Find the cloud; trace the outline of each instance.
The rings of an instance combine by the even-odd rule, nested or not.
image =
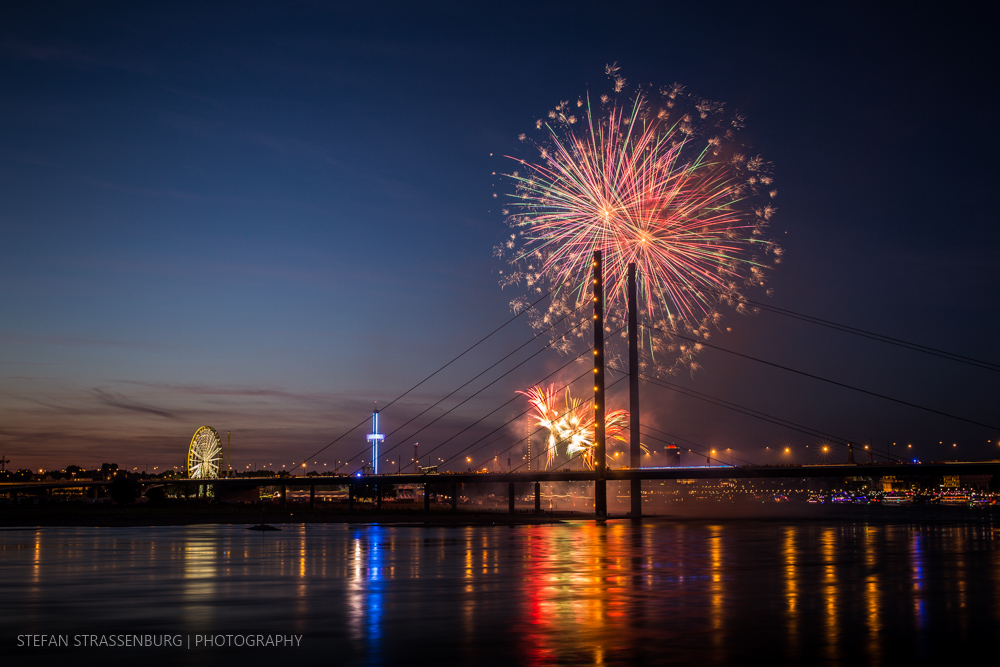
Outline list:
[[[177,414],[166,410],[133,401],[120,394],[114,394],[105,391],[99,388],[94,388],[93,392],[102,404],[124,410],[159,416],[167,419],[176,420],[180,418]]]
[[[247,385],[217,385],[195,384],[177,384],[131,380],[118,380],[115,382],[159,390],[165,390],[182,394],[232,396],[254,396],[284,398],[298,400],[315,401],[328,400],[318,395],[290,392],[282,388],[258,387]]]

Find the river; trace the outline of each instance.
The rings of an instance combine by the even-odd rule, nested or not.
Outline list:
[[[228,525],[128,528],[31,528],[0,531],[0,654],[36,664],[249,664],[298,662],[340,665],[455,664],[537,665],[668,664],[734,665],[766,660],[775,664],[888,664],[958,660],[992,644],[1000,626],[1000,525],[990,513],[969,513],[956,520],[802,520],[573,521],[546,525],[428,527],[420,525],[337,524],[284,525],[280,532],[259,533]]]

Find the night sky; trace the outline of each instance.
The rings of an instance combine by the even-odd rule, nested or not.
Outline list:
[[[0,9],[0,451],[15,469],[117,463],[127,468],[183,467],[188,441],[203,423],[233,434],[233,466],[360,463],[367,423],[317,455],[327,445],[510,318],[510,292],[500,290],[492,249],[507,233],[500,209],[513,187],[501,177],[523,146],[516,139],[553,105],[605,85],[604,65],[616,61],[630,83],[677,83],[746,114],[751,145],[775,165],[778,210],[771,232],[786,254],[768,280],[774,296],[752,295],[770,305],[997,364],[1000,280],[996,274],[998,150],[993,19],[968,8],[942,13],[910,4],[895,9],[840,2],[790,9],[762,4],[435,2],[411,3],[86,3],[21,2]],[[930,413],[708,349],[698,372],[666,378],[700,392],[852,441],[926,459],[998,457],[997,372],[948,361],[769,313],[729,314],[713,344],[947,414]],[[413,443],[464,470],[467,445],[476,466],[524,435],[524,420],[501,426],[526,404],[517,401],[463,434],[455,435],[567,361],[555,354],[541,355],[420,433],[417,428],[487,383],[477,381],[405,428],[399,427],[534,334],[521,320],[383,412],[383,430],[409,463]],[[819,439],[651,386],[643,387],[643,408],[653,450],[667,440],[699,452],[712,447],[749,462],[847,460],[841,446],[823,459]],[[615,386],[611,407],[626,407],[625,382]]]

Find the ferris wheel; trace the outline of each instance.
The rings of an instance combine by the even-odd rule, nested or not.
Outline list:
[[[195,432],[190,444],[187,457],[187,473],[189,479],[213,479],[218,478],[222,465],[222,450],[219,436],[214,428],[207,426],[202,426]]]

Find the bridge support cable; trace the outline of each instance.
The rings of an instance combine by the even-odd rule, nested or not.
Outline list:
[[[941,416],[986,428],[992,431],[1000,430],[1000,426],[980,422],[899,399],[820,376],[738,352],[672,331],[646,325],[647,329],[682,340],[688,341],[704,347],[716,350],[805,377],[899,404],[903,405]]]
[[[453,456],[451,460],[460,456],[470,448],[474,446],[486,438],[512,423],[529,412],[529,409],[509,420],[481,438],[468,446]],[[518,440],[506,448],[498,451],[499,454],[507,453],[519,444],[522,440]],[[569,383],[563,386],[568,386],[593,373],[588,370]],[[516,466],[511,468],[510,472],[516,472],[530,462],[526,461]],[[606,388],[611,389],[624,379],[624,375]],[[542,456],[543,453],[532,457],[531,461],[533,462]],[[540,427],[530,435],[535,435],[543,431]],[[564,462],[568,463],[575,460],[581,453]],[[583,404],[591,403],[592,399],[586,399]],[[569,411],[559,414],[559,417],[565,416]]]
[[[551,295],[551,291],[544,294],[538,299],[521,310],[491,332],[472,345],[404,392],[383,406],[383,410],[392,405],[441,372],[463,357],[484,342],[502,330],[539,304],[543,300]],[[367,422],[367,418],[357,425],[346,431],[332,441],[309,456],[302,459],[302,464],[313,459],[327,449],[352,433]],[[296,469],[297,464],[293,463],[291,470]]]
[[[895,346],[952,361],[1000,373],[1000,364],[973,358],[893,337],[873,332],[768,304],[741,297],[736,297],[739,303],[750,305],[756,308],[791,318]],[[718,293],[730,295],[720,290],[714,290]]]
[[[642,380],[653,385],[668,389],[687,396],[770,423],[826,441],[832,444],[848,447],[855,441],[831,434],[800,424],[715,397],[660,379],[641,375]],[[653,429],[648,425],[646,429]]]
[[[463,429],[446,440],[440,443],[427,453],[432,453],[450,442],[460,435],[511,404],[519,398],[514,396],[503,404]],[[571,359],[543,379],[547,379],[552,376],[560,372],[577,361],[578,357]],[[528,413],[530,409],[521,413],[477,441],[477,443],[494,433],[499,429],[511,423],[518,418]],[[453,454],[450,458],[446,459],[446,463],[456,458],[466,451],[472,445],[461,450],[457,454]],[[589,373],[589,370],[577,378],[574,382]],[[585,354],[590,351],[589,350],[583,353]],[[502,375],[497,381],[503,377]]]
[[[533,309],[536,305],[549,296],[552,292],[548,292],[532,303],[517,313],[501,325],[472,345],[448,362],[420,381],[388,403],[384,407],[388,407],[407,395],[420,386],[457,361],[471,351],[519,318],[520,316]]]
[[[494,429],[469,445],[455,453],[443,462],[446,463],[456,459],[481,442],[530,412],[530,407]],[[439,444],[427,452],[427,455],[441,448],[466,431],[502,409],[508,406],[518,398],[515,396],[503,404],[464,429]],[[588,349],[576,357],[569,360],[561,366],[542,378],[538,383],[543,383],[561,372],[575,362],[592,351]],[[583,373],[572,380],[562,385],[560,389],[570,386],[580,380],[584,377],[592,373],[588,370]],[[506,453],[515,447],[520,441],[518,441],[506,448],[498,452],[500,453]],[[612,333],[613,336],[621,332],[625,328],[621,328]],[[542,429],[537,429],[532,435],[539,433]],[[615,381],[611,386],[615,386],[621,379]],[[529,358],[519,364],[522,365],[531,359]],[[516,369],[510,369],[505,375],[511,372]],[[558,416],[563,416],[569,412],[567,411]],[[546,349],[553,343],[551,343],[542,349]],[[503,377],[502,376],[493,382],[494,383]],[[590,402],[593,399],[587,399],[586,402]],[[460,406],[455,406],[453,410]],[[515,470],[522,466],[518,466]]]
[[[390,452],[397,447],[410,440],[424,430],[480,394],[552,346],[555,341],[551,341],[542,348],[534,353],[452,407],[405,438],[384,453]],[[429,454],[435,451],[455,437],[487,418],[516,400],[515,396],[462,431],[430,450]],[[577,359],[573,358],[557,370],[561,370]]]
[[[471,448],[479,445],[474,452],[488,445],[481,445],[482,441],[496,434],[501,430],[528,414],[532,410],[529,408],[516,415],[491,431],[452,455],[452,456],[444,460],[446,464],[451,461],[459,458]],[[567,387],[592,374],[592,371],[588,370],[583,373],[572,380],[562,385],[560,389]],[[543,382],[553,375],[557,374],[580,357],[571,360],[542,379]],[[515,447],[523,441],[519,439],[507,447],[496,452],[499,454],[505,454],[511,451]],[[511,472],[516,472],[530,462],[526,461],[516,466],[512,466]],[[462,433],[458,433],[447,440],[441,443],[431,451],[433,451],[446,444]],[[608,387],[608,389],[612,388],[628,376],[622,376]],[[495,412],[513,402],[517,398],[513,398],[493,412]],[[539,434],[544,430],[540,428],[529,434],[529,437]],[[540,458],[542,453],[532,457],[532,462]],[[562,417],[569,413],[568,410],[557,416]],[[593,401],[589,398],[584,401],[584,405]],[[491,415],[485,415],[480,421]],[[475,467],[477,469],[480,467],[478,463]],[[573,461],[576,457],[567,461]]]
[[[543,331],[540,332],[493,364],[435,403],[422,411],[388,434],[386,438],[390,438],[406,426],[436,407],[496,367],[552,329],[568,317],[578,311],[571,311]],[[555,341],[551,341],[543,347],[467,398],[405,438],[401,439],[394,445],[383,453],[387,454],[410,440],[422,431],[466,402],[549,348],[553,345]],[[582,326],[582,322],[568,329],[567,333]]]
[[[847,446],[854,441],[831,434],[744,406],[699,392],[664,380],[643,375],[642,379],[650,384],[671,390],[677,393],[693,398],[773,424],[836,444]]]
[[[487,438],[495,434],[529,413],[532,408],[528,408],[497,427],[477,440],[471,443],[445,460],[446,465],[449,462],[458,458],[464,454],[470,449],[480,443]],[[591,375],[591,371],[588,370],[560,387],[563,388],[570,386],[585,377]],[[553,375],[557,374],[576,361],[579,357],[571,360],[544,378],[543,382]],[[477,423],[503,408],[518,400],[517,395],[498,408],[475,423]],[[463,432],[469,429],[465,429],[458,434],[439,444],[435,449],[445,445]],[[503,450],[498,450],[501,454],[506,453],[519,443],[519,440]],[[543,429],[537,429],[532,435],[539,433]],[[567,411],[558,416],[565,416],[569,411]]]
[[[568,313],[544,330],[535,334],[532,338],[528,340],[463,384],[389,433],[386,437],[392,437],[396,433],[443,402],[507,360],[521,350],[537,340],[541,336],[546,334],[561,323],[565,319],[579,310],[579,308]],[[545,349],[551,347],[552,341],[529,358],[532,358]],[[582,323],[569,328],[568,333],[579,327]],[[522,361],[518,366],[523,365]]]
[[[567,459],[564,463],[565,466],[569,464],[584,456],[584,452],[582,451]],[[623,379],[624,377],[618,380],[610,386],[608,388],[612,387]],[[605,486],[607,480],[605,478]],[[595,481],[595,487],[596,485],[596,479]]]

